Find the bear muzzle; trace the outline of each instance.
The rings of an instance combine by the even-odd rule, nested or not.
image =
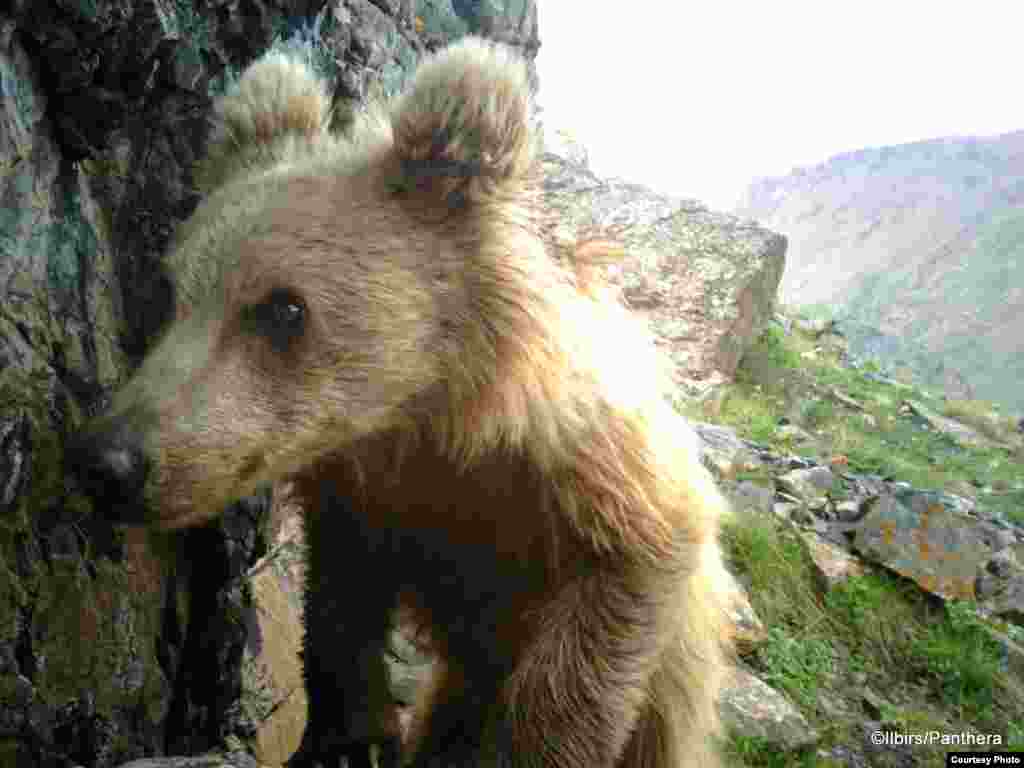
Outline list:
[[[144,491],[152,469],[152,462],[146,457],[140,433],[132,429],[129,418],[107,418],[101,425],[73,437],[68,441],[65,451],[65,464],[71,471],[82,491],[93,499],[97,510],[107,519],[116,522],[142,524],[148,520]]]

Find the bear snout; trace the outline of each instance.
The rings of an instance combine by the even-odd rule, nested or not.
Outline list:
[[[143,450],[141,436],[123,420],[114,420],[95,430],[87,431],[69,440],[65,452],[66,465],[76,479],[81,490],[93,499],[99,512],[108,519],[119,522],[140,523],[145,521],[144,491],[151,466]]]

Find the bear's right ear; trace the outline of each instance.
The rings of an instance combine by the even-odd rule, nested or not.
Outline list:
[[[194,178],[201,191],[207,193],[220,186],[240,171],[271,167],[274,163],[294,157],[312,148],[316,139],[326,133],[329,119],[330,99],[325,85],[298,53],[275,50],[264,55],[247,68],[238,82],[216,103],[214,111],[215,126],[209,139],[206,156],[196,168]]]
[[[498,195],[515,194],[529,174],[538,155],[538,134],[534,126],[531,94],[525,62],[512,49],[469,36],[423,62],[417,70],[411,88],[396,102],[391,119],[394,147],[399,166],[397,184],[403,191],[426,196],[433,202],[444,204],[479,202]]]

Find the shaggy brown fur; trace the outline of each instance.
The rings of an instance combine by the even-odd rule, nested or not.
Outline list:
[[[716,697],[723,668],[723,606],[730,583],[716,542],[723,501],[697,459],[692,431],[665,401],[661,363],[644,328],[604,292],[588,267],[615,251],[607,242],[583,242],[566,265],[544,244],[536,193],[536,142],[524,64],[506,49],[469,38],[421,65],[411,89],[394,103],[367,113],[344,140],[328,133],[324,88],[299,61],[274,53],[252,66],[218,108],[222,120],[199,176],[210,193],[180,234],[169,261],[178,282],[178,320],[113,406],[76,448],[82,476],[115,511],[128,515],[138,495],[165,529],[200,523],[260,484],[292,477],[305,511],[309,552],[304,659],[311,717],[293,768],[361,754],[354,746],[385,742],[407,763],[524,768],[713,768]],[[390,698],[381,653],[399,595],[430,632],[446,663],[404,733]]]

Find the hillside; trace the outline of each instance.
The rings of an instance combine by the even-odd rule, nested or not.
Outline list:
[[[855,355],[878,357],[888,365],[909,367],[925,385],[945,388],[952,395],[996,400],[1015,410],[1024,411],[1024,206],[1024,130],[991,138],[946,138],[846,153],[810,168],[800,168],[786,176],[755,181],[735,211],[789,237],[787,264],[780,288],[781,301],[796,305],[826,305],[843,320]]]
[[[878,374],[877,366],[850,364],[845,339],[797,314],[781,312],[742,359],[734,382],[716,399],[682,405],[700,429],[705,462],[717,471],[735,510],[725,529],[726,546],[750,600],[751,632],[739,636],[744,665],[785,697],[798,714],[773,703],[771,690],[758,694],[756,708],[773,712],[766,730],[734,733],[728,746],[730,768],[813,766],[817,768],[941,768],[949,746],[878,746],[874,732],[1003,733],[1000,749],[1024,750],[1024,603],[1017,603],[1012,620],[987,607],[989,582],[999,567],[1016,574],[1015,594],[1024,599],[1024,475],[1024,439],[1013,420],[986,410],[976,401],[946,400]]]

